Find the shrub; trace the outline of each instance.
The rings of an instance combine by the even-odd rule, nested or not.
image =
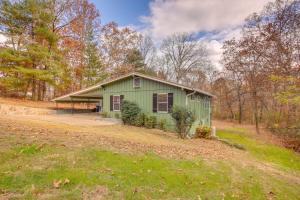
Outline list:
[[[141,110],[137,104],[133,102],[131,102],[124,100],[121,109],[122,122],[123,120],[124,124],[134,125],[135,122],[138,115],[141,111]]]
[[[143,113],[139,113],[137,116],[137,117],[134,124],[135,126],[139,126],[140,127],[145,125],[145,121],[146,115]]]
[[[166,126],[167,120],[165,119],[161,119],[158,124],[159,128],[160,129],[164,131],[166,131]]]
[[[108,118],[109,116],[110,115],[106,112],[101,112],[100,115],[104,118]]]
[[[178,132],[180,137],[184,139],[187,135],[195,119],[193,113],[190,111],[185,107],[178,106],[174,106],[171,113],[172,118],[175,120],[177,131]]]
[[[120,119],[120,114],[119,113],[115,113],[114,115],[116,119]]]
[[[157,124],[157,120],[156,116],[148,116],[150,117],[146,117],[145,120],[145,127],[148,128],[155,128],[156,124]]]
[[[207,126],[200,126],[196,128],[195,137],[198,138],[209,138],[211,135],[211,128]]]

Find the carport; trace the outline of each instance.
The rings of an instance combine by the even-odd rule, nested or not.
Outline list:
[[[95,86],[85,89],[72,93],[56,98],[51,101],[56,101],[56,108],[58,111],[59,105],[59,103],[70,103],[71,105],[71,109],[72,115],[74,112],[74,107],[75,103],[81,103],[79,104],[85,103],[87,107],[87,111],[89,108],[91,103],[92,104],[98,104],[100,108],[99,110],[101,109],[103,104],[102,103],[103,97],[100,93],[99,87]]]

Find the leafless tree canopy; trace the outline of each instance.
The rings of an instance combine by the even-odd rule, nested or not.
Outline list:
[[[289,0],[285,1],[278,0],[273,3],[269,3],[261,13],[256,13],[250,16],[246,19],[241,38],[237,40],[233,39],[225,42],[223,48],[224,50],[222,63],[224,64],[225,72],[215,84],[215,91],[219,98],[223,98],[228,103],[219,102],[216,110],[216,114],[222,117],[248,121],[255,123],[259,133],[259,123],[265,124],[274,131],[282,132],[295,133],[299,132],[300,124],[299,105],[300,107],[300,30],[300,1],[296,0],[292,1]],[[219,88],[220,81],[227,87]],[[223,109],[227,111],[223,113]]]
[[[193,75],[195,71],[198,75],[201,71],[203,73],[206,68],[210,63],[209,61],[206,47],[200,42],[195,39],[192,34],[183,33],[179,33],[171,36],[163,40],[160,50],[161,52],[160,60],[161,59],[160,66],[162,71],[167,75],[167,77],[181,83],[186,82],[187,79]]]

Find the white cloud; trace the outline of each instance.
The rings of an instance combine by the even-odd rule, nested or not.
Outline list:
[[[212,60],[215,65],[220,67],[219,61],[222,53],[221,47],[224,40],[230,39],[233,37],[240,38],[240,28],[244,21],[244,19],[252,13],[261,11],[265,4],[271,0],[155,0],[149,4],[150,10],[150,16],[141,16],[141,20],[146,26],[146,32],[150,33],[156,41],[177,32],[206,33],[201,39],[207,45]]]
[[[224,29],[233,28],[240,25],[248,15],[254,12],[260,11],[266,3],[271,0],[156,0],[150,4],[150,16],[145,16],[141,18],[143,22],[148,23],[152,32],[155,37],[164,37],[176,32],[187,32],[220,31]]]
[[[219,69],[222,69],[222,66],[220,62],[221,57],[223,52],[222,50],[223,42],[230,39],[235,38],[237,39],[241,37],[241,30],[238,26],[237,28],[229,29],[225,29],[217,33],[209,33],[204,36],[201,38],[200,39],[207,47],[209,56],[211,61],[212,61],[213,65]]]
[[[221,69],[222,67],[219,61],[221,61],[220,60],[222,53],[222,42],[220,42],[216,40],[205,40],[203,41],[207,48],[209,57],[212,63],[217,69]]]

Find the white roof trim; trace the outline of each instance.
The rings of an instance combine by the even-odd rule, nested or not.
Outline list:
[[[135,72],[124,75],[106,82],[89,87],[72,93],[70,93],[54,99],[51,101],[55,101],[60,100],[64,98],[76,95],[93,90],[99,88],[100,88],[105,85],[131,76],[138,76],[147,79],[163,83],[169,85],[192,91],[195,91],[202,94],[212,97],[214,97],[215,96],[207,92],[197,89],[192,88],[168,81],[163,80],[155,77],[153,77],[139,73]]]

